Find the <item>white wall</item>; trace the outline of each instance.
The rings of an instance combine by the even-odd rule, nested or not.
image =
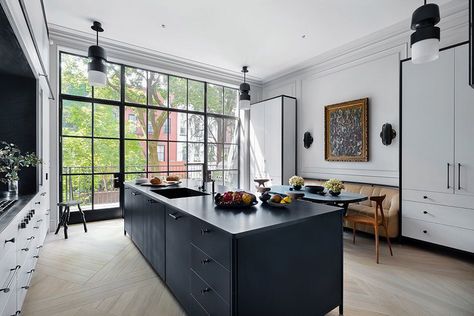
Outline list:
[[[395,138],[391,146],[384,146],[379,136],[383,123],[391,123],[399,135],[399,126],[400,60],[409,57],[409,20],[351,43],[324,55],[315,57],[311,63],[306,63],[291,73],[264,83],[263,92],[264,99],[282,94],[296,97],[298,102],[297,109],[298,125],[297,130],[298,174],[308,178],[324,179],[335,177],[347,181],[374,183],[398,186],[399,172],[399,137]],[[369,97],[369,162],[329,162],[324,160],[324,106],[357,99]],[[442,21],[441,26],[441,46],[447,46],[468,40],[468,27],[467,3],[457,1],[441,8]],[[310,149],[303,148],[303,134],[309,130],[315,139]]]

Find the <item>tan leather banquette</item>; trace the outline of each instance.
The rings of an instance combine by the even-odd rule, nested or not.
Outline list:
[[[391,238],[399,236],[399,192],[398,188],[381,186],[379,185],[364,184],[344,182],[345,190],[350,192],[359,193],[368,196],[374,196],[387,195],[383,202],[383,207],[385,218],[387,219],[388,229],[388,234]],[[348,213],[356,213],[365,215],[374,216],[376,203],[368,200],[358,203],[349,204]],[[373,234],[373,227],[359,224],[357,226],[357,230]],[[323,185],[325,181],[321,180],[305,179],[305,184],[312,185]],[[385,230],[380,228],[379,233],[381,236],[385,236]],[[344,222],[344,226],[347,227],[352,228],[351,223]]]

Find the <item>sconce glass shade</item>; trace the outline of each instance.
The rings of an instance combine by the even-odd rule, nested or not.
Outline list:
[[[89,59],[88,70],[88,80],[91,85],[96,87],[105,86],[106,82],[106,75],[107,71],[106,60],[106,53],[104,49],[99,46],[95,45],[89,47],[88,54]]]
[[[435,38],[426,39],[418,42],[412,45],[412,62],[415,64],[419,64],[433,61],[439,58],[439,51],[440,41]]]
[[[244,82],[240,86],[240,93],[239,100],[240,110],[250,110],[250,96],[249,92],[250,90],[250,86],[249,84]]]

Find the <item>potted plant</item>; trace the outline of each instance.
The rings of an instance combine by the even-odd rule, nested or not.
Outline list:
[[[334,196],[338,196],[345,187],[343,183],[340,180],[336,179],[329,179],[326,183],[325,181],[324,187],[328,190],[330,194]]]
[[[41,162],[39,158],[33,153],[22,154],[19,148],[15,144],[9,143],[2,141],[0,144],[0,182],[4,183],[8,185],[8,196],[14,196],[18,195],[18,188],[19,172],[22,168],[36,166]]]
[[[289,180],[289,184],[293,187],[293,189],[297,190],[301,190],[301,189],[304,184],[304,179],[301,177],[294,175],[296,176],[292,176]]]

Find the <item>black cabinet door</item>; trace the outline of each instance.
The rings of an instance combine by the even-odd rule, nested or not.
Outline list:
[[[164,281],[165,277],[165,215],[166,209],[164,205],[152,199],[147,199],[145,209],[144,207],[145,219],[144,223],[145,239],[145,249],[144,255],[155,270]]]
[[[132,190],[129,188],[125,188],[124,193],[124,204],[123,208],[124,226],[124,230],[131,238],[132,236],[132,231],[131,226],[132,228],[132,215],[133,201]]]
[[[145,234],[144,229],[145,225],[145,217],[144,219],[146,205],[145,204],[146,200],[143,195],[139,192],[132,190],[131,195],[132,199],[132,210],[131,208],[132,216],[132,223],[131,227],[132,231],[132,239],[141,252],[144,253],[144,240]]]
[[[167,208],[166,211],[166,282],[178,300],[187,312],[191,303],[190,286],[190,217],[183,213]]]

